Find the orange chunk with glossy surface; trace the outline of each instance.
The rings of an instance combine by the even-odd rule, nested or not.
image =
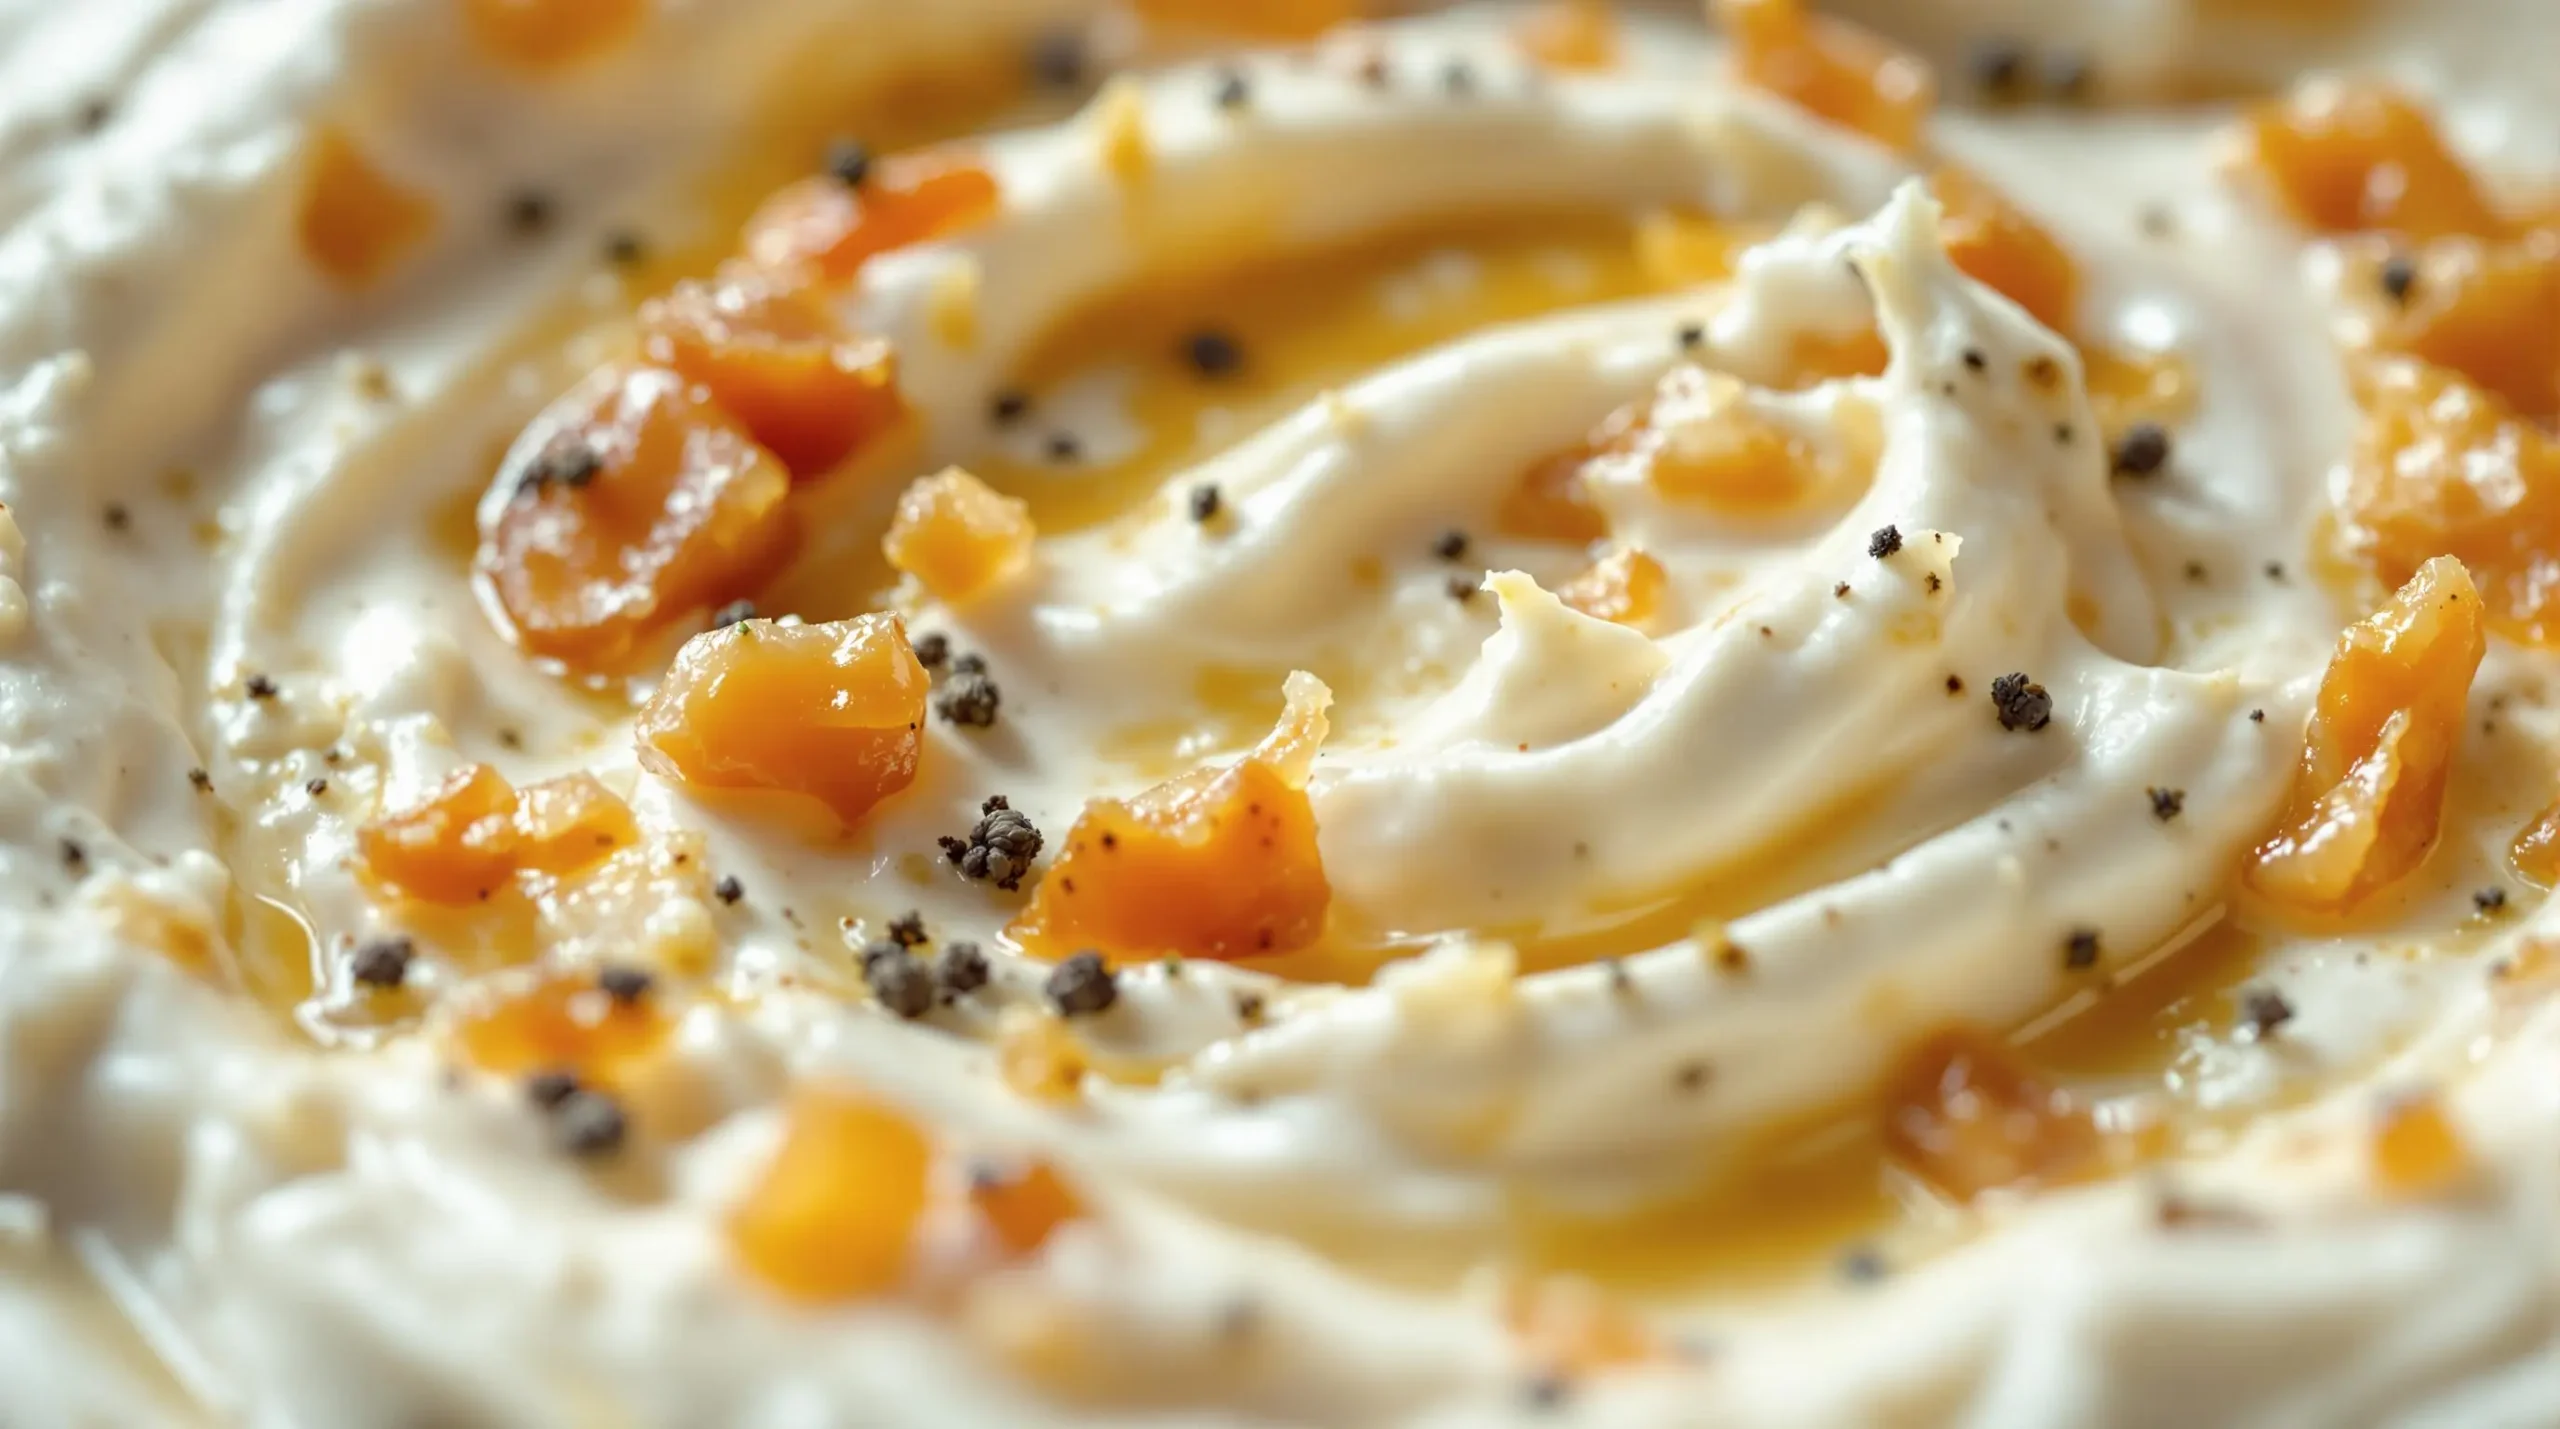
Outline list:
[[[1665,497],[1735,513],[1769,512],[1793,506],[1811,494],[1819,476],[1813,452],[1800,438],[1749,408],[1743,385],[1729,377],[1685,364],[1664,375],[1649,399],[1615,415],[1595,434],[1596,464],[1632,463]]]
[[[792,544],[787,473],[771,454],[673,370],[641,366],[605,368],[552,404],[510,452],[496,479],[508,497],[484,515],[477,569],[516,641],[526,650],[584,671],[623,665],[647,641],[755,588]]]
[[[581,772],[528,786],[518,793],[515,818],[519,834],[515,855],[516,868],[557,876],[579,872],[638,842],[639,832],[628,804],[591,775]]]
[[[1859,132],[1895,150],[1914,149],[1935,100],[1935,79],[1926,65],[1873,33],[1845,21],[1809,14],[1801,0],[1713,0],[1711,9],[1729,36],[1741,80],[1834,124]]]
[[[848,336],[831,309],[796,270],[759,269],[734,263],[708,281],[689,280],[640,309],[644,351],[652,362],[672,369],[707,389],[712,400],[802,481],[822,474],[899,420],[905,409],[896,385],[895,357],[885,340]]]
[[[918,766],[929,681],[897,616],[874,613],[842,622],[794,626],[752,619],[689,640],[635,723],[640,763],[662,777],[699,789],[784,792],[813,797],[850,824],[913,781]]]
[[[533,73],[560,69],[604,53],[634,34],[646,11],[646,0],[462,0],[464,14],[474,41],[492,60]]]
[[[458,1019],[453,1037],[469,1063],[496,1076],[514,1077],[547,1071],[568,1072],[585,1085],[611,1089],[662,1048],[673,1022],[656,995],[623,1001],[604,991],[594,973],[560,970],[547,973],[537,982],[484,1003]]]
[[[1883,1127],[1887,1149],[1897,1162],[1950,1197],[1968,1201],[1993,1190],[2037,1188],[2069,1180],[2093,1168],[2104,1152],[2102,1137],[2086,1110],[2036,1078],[1996,1037],[1961,1027],[1936,1036],[1915,1049],[1887,1088]]]
[[[1638,548],[1621,546],[1612,550],[1555,592],[1564,604],[1588,616],[1628,626],[1643,626],[1663,609],[1668,577],[1660,562]]]
[[[2502,634],[2540,645],[2560,638],[2560,442],[2495,398],[2446,370],[2398,360],[2360,367],[2355,381],[2364,411],[2340,504],[2351,546],[2385,582],[2404,582],[2432,557],[2449,554],[2464,563],[2481,586],[2489,620]]]
[[[1058,1227],[1080,1217],[1085,1212],[1081,1200],[1065,1180],[1044,1160],[1010,1165],[991,1165],[974,1169],[969,1180],[969,1198],[996,1239],[1013,1255],[1027,1255],[1041,1248]]]
[[[2560,413],[2560,231],[2547,231],[2504,245],[2459,238],[2429,244],[2414,268],[2416,278],[2399,302],[2377,296],[2375,345],[2455,371],[2525,416],[2547,417]]]
[[[1515,41],[1525,54],[1545,65],[1562,70],[1595,71],[1608,69],[1618,63],[1620,44],[1618,25],[1608,0],[1548,0],[1521,18],[1514,31]]]
[[[1970,276],[2003,294],[2048,328],[2068,332],[2079,296],[2080,276],[2070,255],[2043,229],[1990,184],[1963,169],[1947,167],[1932,175],[1931,187],[1941,206],[1939,233],[1954,264]]]
[[[1013,577],[1028,564],[1036,532],[1026,502],[1001,495],[967,471],[955,467],[914,482],[902,495],[883,547],[892,567],[915,577],[935,599],[960,604]]]
[[[1274,730],[1252,753],[1229,767],[1202,769],[1125,800],[1090,802],[1066,836],[1063,852],[1041,880],[1028,907],[1010,930],[1025,948],[1046,957],[1091,947],[1117,958],[1187,957],[1227,961],[1302,948],[1320,935],[1331,896],[1319,855],[1312,807],[1304,786],[1326,727],[1330,692],[1302,671],[1287,680],[1287,706]]]
[[[971,228],[994,214],[1002,196],[995,176],[974,160],[946,153],[922,153],[882,158],[860,185],[849,185],[830,175],[790,184],[767,200],[746,226],[743,247],[748,257],[759,266],[780,269],[809,265],[828,283],[845,283],[876,255]]]
[[[2436,1096],[2409,1095],[2390,1099],[2376,1113],[2370,1148],[2372,1170],[2377,1183],[2391,1195],[2410,1200],[2449,1191],[2468,1176],[2472,1161],[2462,1137]]]
[[[329,278],[345,287],[362,287],[375,281],[429,236],[438,215],[432,201],[384,174],[338,130],[323,128],[312,137],[296,214],[298,240],[305,255]]]
[[[928,1206],[934,1149],[926,1134],[902,1113],[854,1092],[807,1087],[792,1097],[781,1148],[729,1216],[728,1233],[734,1252],[750,1274],[788,1299],[814,1303],[868,1298],[894,1291],[906,1277],[917,1232]]]
[[[1531,466],[1506,494],[1495,519],[1498,529],[1508,535],[1584,544],[1606,537],[1609,531],[1608,519],[1591,495],[1584,470],[1594,451],[1588,445],[1548,457]]]
[[[522,836],[516,791],[492,766],[474,763],[454,771],[416,803],[378,817],[360,827],[357,837],[359,868],[369,882],[408,897],[439,904],[467,904],[487,898],[511,881]]]
[[[2254,111],[2243,123],[2250,160],[2291,215],[2308,227],[2324,232],[2391,231],[2418,239],[2454,234],[2490,235],[2504,230],[2465,164],[2447,147],[2429,115],[2404,93],[2374,82],[2315,82]]]
[[[2434,847],[2470,684],[2485,648],[2480,597],[2459,560],[2432,559],[2376,613],[2344,631],[2323,679],[2288,807],[2271,835],[2253,852],[2244,874],[2249,887],[2280,904],[2317,912],[2345,911],[2415,869]]]
[[[2510,846],[2510,862],[2519,875],[2545,889],[2560,885],[2560,799],[2555,799],[2521,830]]]

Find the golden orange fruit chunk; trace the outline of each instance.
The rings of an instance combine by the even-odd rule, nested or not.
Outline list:
[[[1614,414],[1593,436],[1596,463],[1629,462],[1667,498],[1736,513],[1770,512],[1804,501],[1818,483],[1819,473],[1813,451],[1800,438],[1749,408],[1742,385],[1729,377],[1684,364],[1663,376],[1650,399]]]
[[[1749,245],[1751,234],[1711,217],[1679,211],[1657,211],[1640,217],[1634,235],[1639,266],[1648,281],[1662,288],[1702,285],[1732,276],[1742,250]]]
[[[515,855],[516,868],[560,876],[581,871],[638,842],[639,832],[628,804],[590,774],[576,773],[526,787],[519,792],[515,817],[519,833]]]
[[[891,156],[875,163],[861,185],[849,185],[832,175],[812,178],[787,186],[768,199],[746,226],[743,248],[756,265],[781,270],[808,264],[828,283],[848,282],[873,256],[964,230],[993,216],[1002,196],[995,176],[973,160],[943,152]]]
[[[1579,1376],[1656,1359],[1663,1351],[1658,1338],[1634,1313],[1585,1280],[1553,1276],[1540,1278],[1511,1277],[1502,1284],[1500,1312],[1505,1325],[1544,1372]]]
[[[1276,39],[1309,39],[1363,14],[1363,0],[1136,0],[1135,10],[1141,17],[1158,24],[1177,24],[1214,29],[1225,33]]]
[[[1594,71],[1609,69],[1619,61],[1620,32],[1609,0],[1547,0],[1521,18],[1514,30],[1515,41],[1523,52],[1544,65],[1561,70]]]
[[[1022,1006],[1009,1010],[999,1022],[996,1043],[1001,1080],[1017,1094],[1033,1101],[1056,1102],[1070,1101],[1078,1095],[1091,1062],[1082,1044],[1062,1020]]]
[[[1014,576],[1028,564],[1036,531],[1025,502],[1001,495],[967,471],[954,467],[912,483],[902,495],[882,546],[893,568],[915,577],[932,596],[947,603],[963,603]]]
[[[1288,951],[1310,944],[1321,932],[1331,894],[1320,862],[1313,809],[1304,787],[1327,723],[1330,695],[1321,682],[1302,672],[1288,677],[1286,708],[1272,733],[1250,754],[1230,767],[1202,769],[1125,800],[1090,802],[1066,836],[1063,850],[1010,930],[1025,948],[1045,957],[1092,947],[1116,958],[1184,957],[1227,960]]]
[[[2386,582],[2403,582],[2431,557],[2449,554],[2463,562],[2480,584],[2491,623],[2503,634],[2537,645],[2560,639],[2560,442],[2493,396],[2444,369],[2390,361],[2362,365],[2355,376],[2363,413],[2340,503],[2350,547]]]
[[[2438,1099],[2430,1095],[2412,1095],[2390,1099],[2376,1113],[2370,1146],[2370,1162],[2375,1179],[2385,1191],[2396,1197],[2416,1199],[2450,1190],[2468,1176],[2472,1161],[2462,1138]]]
[[[606,670],[625,663],[644,642],[754,589],[792,544],[787,473],[766,449],[676,372],[652,365],[603,369],[551,405],[510,452],[496,479],[509,498],[484,517],[477,567],[516,641],[528,651],[582,670]]]
[[[803,1302],[843,1301],[880,1295],[895,1289],[906,1276],[918,1227],[928,1207],[934,1151],[925,1133],[900,1112],[851,1091],[807,1087],[792,1098],[781,1148],[729,1216],[727,1229],[734,1252],[750,1274],[784,1297]]]
[[[1083,1215],[1083,1205],[1071,1187],[1047,1162],[1037,1160],[1022,1164],[988,1166],[972,1171],[968,1197],[998,1241],[1013,1255],[1027,1255],[1041,1248],[1058,1227]]]
[[[1929,182],[1941,206],[1939,233],[1953,263],[1970,276],[2008,297],[2050,330],[2069,331],[2079,295],[2080,276],[2070,255],[2042,228],[1986,181],[1958,167],[1938,169]]]
[[[312,136],[296,212],[297,235],[303,252],[326,276],[344,287],[362,287],[384,276],[395,263],[429,237],[438,213],[429,197],[405,187],[382,172],[340,131],[323,127]]]
[[[594,973],[561,970],[546,973],[540,981],[474,1008],[458,1020],[453,1036],[469,1063],[492,1075],[514,1077],[549,1071],[569,1072],[585,1085],[609,1089],[661,1049],[673,1022],[657,996],[619,1000],[604,991]]]
[[[635,723],[639,760],[659,776],[700,789],[789,792],[814,798],[850,824],[913,781],[917,769],[929,681],[897,616],[874,613],[842,622],[792,626],[754,619],[696,636],[686,644]]]
[[[2375,345],[2386,351],[2404,353],[2458,373],[2523,415],[2546,418],[2560,413],[2560,231],[2544,231],[2507,244],[2452,237],[2429,244],[2413,265],[2415,279],[2398,301],[2382,296],[2375,280]]]
[[[1591,494],[1583,472],[1594,451],[1588,445],[1551,456],[1532,465],[1506,493],[1496,515],[1497,529],[1508,535],[1585,544],[1606,537],[1609,531],[1607,519]]]
[[[512,881],[521,835],[516,791],[492,766],[474,763],[454,771],[417,803],[380,816],[359,827],[357,841],[360,868],[368,881],[408,897],[439,904],[465,904],[485,899]]]
[[[2376,82],[2315,82],[2253,111],[2244,121],[2243,135],[2251,162],[2297,221],[2322,232],[2389,231],[2421,239],[2450,234],[2496,235],[2505,229],[2461,160],[2447,147],[2429,115],[2405,94]]]
[[[822,296],[811,291],[800,272],[730,264],[709,281],[689,280],[641,307],[640,322],[644,351],[651,362],[674,370],[706,389],[714,402],[803,481],[826,472],[898,420],[905,409],[896,385],[895,357],[885,340],[849,337]]]
[[[1894,150],[1914,150],[1935,100],[1935,79],[1926,65],[1873,33],[1845,21],[1809,14],[1801,0],[1714,0],[1710,8],[1729,35],[1740,79],[1820,118],[1865,135]]]
[[[1784,385],[1790,390],[1799,390],[1826,381],[1856,377],[1873,377],[1885,371],[1890,355],[1880,333],[1871,328],[1860,332],[1845,335],[1805,332],[1794,334],[1790,340],[1789,370],[1784,376]]]
[[[610,50],[634,33],[646,12],[646,0],[462,0],[463,12],[475,43],[495,61],[526,71],[543,72],[567,67]]]
[[[2029,1189],[2069,1180],[2095,1165],[2104,1150],[2100,1134],[2087,1112],[2059,1091],[2043,1084],[1996,1038],[1971,1029],[1953,1029],[1915,1048],[1887,1088],[1883,1127],[1887,1150],[1899,1164],[1951,1197],[1965,1201],[1997,1189]]]
[[[2540,887],[2550,888],[2560,884],[2560,799],[2554,799],[2516,837],[2510,847],[2510,862],[2520,876]]]
[[[2342,912],[2416,868],[2434,846],[2471,680],[2485,649],[2481,600],[2461,562],[2444,556],[2429,561],[2378,612],[2344,630],[2322,683],[2289,804],[2274,831],[2253,853],[2244,871],[2248,886],[2277,902],[2310,911]]]
[[[1564,604],[1588,616],[1628,626],[1641,626],[1653,618],[1663,607],[1668,577],[1660,562],[1638,548],[1622,546],[1611,550],[1555,592]]]

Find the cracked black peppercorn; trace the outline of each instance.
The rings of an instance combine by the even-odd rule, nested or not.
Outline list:
[[[564,1069],[552,1068],[534,1072],[525,1081],[525,1093],[530,1103],[539,1108],[547,1110],[560,1106],[580,1090],[575,1074]]]
[[[1213,483],[1205,483],[1192,488],[1188,500],[1189,515],[1195,523],[1206,523],[1215,519],[1223,508],[1223,498],[1219,487]]]
[[[582,1158],[602,1157],[621,1148],[628,1136],[628,1119],[618,1102],[603,1093],[581,1088],[573,1090],[551,1110],[555,1141],[567,1153]]]
[[[1904,541],[1897,526],[1889,524],[1874,531],[1871,535],[1867,550],[1870,557],[1881,560],[1890,557],[1901,549]]]
[[[1186,362],[1199,375],[1212,378],[1228,376],[1240,369],[1243,363],[1242,347],[1232,335],[1216,329],[1202,329],[1191,334],[1184,340],[1183,351]]]
[[[977,728],[993,727],[997,720],[1001,694],[995,683],[981,670],[962,670],[955,664],[953,676],[934,697],[936,711],[945,720],[955,725]]]
[[[2099,959],[2101,948],[2099,930],[2088,927],[2079,927],[2071,930],[2066,937],[2064,947],[2065,966],[2074,970],[2084,970],[2094,966]]]
[[[982,807],[982,815],[965,840],[946,836],[938,842],[948,860],[959,867],[964,876],[974,880],[993,881],[1001,890],[1016,890],[1044,845],[1043,835],[1025,816],[1012,808],[1002,795],[989,798]]]
[[[888,1010],[907,1020],[915,1020],[925,1015],[936,1002],[936,979],[924,964],[900,947],[894,947],[881,956],[865,956],[863,967],[864,980],[879,1003]]]
[[[2185,795],[2183,790],[2159,787],[2151,787],[2147,793],[2154,816],[2163,822],[2176,818],[2183,810]]]
[[[2111,450],[2111,469],[2117,476],[2146,477],[2157,473],[2166,465],[2171,451],[2169,439],[2163,427],[2151,422],[2137,422],[2127,429]]]
[[[1993,680],[1990,696],[2000,723],[2006,730],[2034,732],[2045,728],[2051,719],[2052,699],[2044,687],[2031,681],[2023,672],[2011,672]]]
[[[911,910],[887,923],[886,934],[891,941],[904,948],[914,948],[929,941],[929,936],[919,911]]]
[[[843,139],[830,144],[825,161],[826,172],[847,187],[860,187],[870,176],[874,158],[868,146],[856,140]]]
[[[1062,1016],[1096,1015],[1114,1006],[1118,997],[1116,977],[1098,951],[1086,950],[1071,955],[1056,966],[1045,982],[1044,990]]]
[[[744,896],[744,889],[740,880],[734,875],[724,875],[715,883],[713,891],[716,898],[725,905],[736,905]]]
[[[2508,893],[2503,887],[2492,885],[2482,887],[2473,893],[2472,900],[2477,911],[2484,914],[2494,913],[2505,908],[2508,902]]]
[[[604,966],[598,973],[598,985],[615,1003],[628,1006],[637,1003],[649,995],[655,980],[647,970],[620,964]]]
[[[358,948],[351,959],[350,974],[359,985],[387,990],[400,988],[405,982],[416,951],[413,941],[405,937],[388,937],[368,941]]]
[[[2279,992],[2271,988],[2256,988],[2244,994],[2242,1009],[2243,1020],[2256,1040],[2264,1040],[2294,1017],[2295,1011],[2289,1001]]]
[[[1432,548],[1434,556],[1445,561],[1455,561],[1465,557],[1471,541],[1464,531],[1453,528],[1443,532],[1435,541]]]
[[[950,656],[950,644],[947,636],[939,632],[931,632],[918,637],[913,643],[912,649],[920,665],[930,670],[940,668]]]
[[[2379,281],[2383,292],[2395,305],[2406,305],[2417,281],[2417,270],[2414,261],[2406,255],[2396,253],[2385,259],[2380,268]]]
[[[961,941],[950,944],[944,949],[938,964],[938,977],[944,991],[953,996],[964,995],[986,986],[992,976],[988,958],[976,942]]]

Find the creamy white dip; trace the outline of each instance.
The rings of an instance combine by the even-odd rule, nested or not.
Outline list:
[[[488,67],[444,0],[0,2],[0,1423],[265,1425],[1023,1423],[2536,1423],[2560,1405],[2559,1019],[2485,975],[2543,915],[2471,916],[2511,834],[2552,791],[2549,657],[2493,641],[2437,856],[2351,933],[2250,936],[2226,983],[2280,990],[2293,1018],[2266,1036],[2204,993],[2140,1063],[2071,1077],[2102,1130],[2173,1129],[2142,1172],[1961,1207],[1905,1186],[1838,1234],[1740,1191],[1949,1023],[2069,1042],[2077,1015],[2219,938],[2234,869],[2283,803],[2313,690],[2350,605],[2314,575],[2315,524],[2353,422],[2318,255],[2222,170],[2228,107],[2159,102],[2190,68],[2274,82],[2312,64],[2380,68],[2439,102],[2466,156],[2517,180],[2560,172],[2560,13],[2530,0],[2344,8],[2146,3],[1865,7],[1952,66],[1986,29],[2095,56],[2104,107],[1942,112],[1933,141],[2046,223],[2087,274],[2086,332],[2183,361],[2198,393],[2159,479],[2112,480],[2074,347],[1950,265],[1905,161],[1718,77],[1714,42],[1684,14],[1630,20],[1620,69],[1550,73],[1519,54],[1503,6],[1143,69],[1075,115],[986,137],[1004,204],[987,225],[871,263],[845,316],[893,342],[926,438],[911,470],[838,512],[868,545],[903,477],[1003,459],[1031,468],[1060,429],[1099,467],[1136,442],[1126,373],[1079,373],[1013,428],[986,409],[1048,333],[1172,265],[1356,241],[1493,209],[1696,210],[1777,230],[1726,283],[1469,330],[1212,441],[1129,514],[1042,538],[1026,577],[960,611],[899,591],[907,622],[983,655],[1005,691],[1000,738],[931,725],[924,776],[845,844],[697,801],[635,764],[626,707],[572,692],[490,629],[442,528],[530,416],[590,365],[638,292],[597,256],[609,233],[714,245],[702,184],[762,132],[768,76],[847,96],[1020,49],[1073,0],[664,0],[609,58],[539,82]],[[1019,903],[919,859],[1000,791],[1057,841],[1084,803],[1153,781],[1115,741],[1153,711],[1198,712],[1204,672],[1297,668],[1343,683],[1310,788],[1338,938],[1410,950],[1361,987],[1196,961],[1125,968],[1117,1007],[1080,1028],[1100,1059],[1162,1074],[1097,1078],[1063,1109],[1009,1091],[990,1042],[1047,972],[998,937]],[[663,1074],[702,1114],[634,1181],[560,1156],[513,1083],[453,1066],[436,1005],[487,971],[383,906],[350,869],[357,825],[478,759],[519,781],[594,770],[656,831],[698,831],[734,902],[665,882],[633,921],[549,929],[549,957],[570,965],[710,948]],[[819,1313],[775,1300],[734,1263],[724,1217],[773,1152],[786,1088],[813,1077],[859,1083],[961,1144],[1039,1151],[1070,1172],[1093,1209],[966,1311],[894,1298]],[[1685,361],[1742,378],[1748,407],[1862,476],[1784,519],[1723,520],[1632,480],[1596,483],[1614,533],[1662,561],[1679,618],[1655,637],[1574,612],[1553,595],[1580,557],[1493,531],[1509,483]],[[353,294],[312,270],[290,219],[305,136],[337,125],[438,208],[435,235],[386,280]],[[1676,1353],[1560,1386],[1539,1378],[1499,1314],[1496,1271],[1525,1265],[1614,1279]],[[852,951],[906,909],[995,951],[995,987],[907,1023],[866,1000]],[[2463,1194],[2407,1203],[2376,1188],[2365,1149],[2378,1098],[2434,1091],[2476,1165]],[[1779,392],[1791,340],[1878,324],[1893,355],[1886,373]],[[390,930],[417,936],[416,1017],[370,1018],[347,950]],[[237,960],[284,917],[309,927],[316,986],[278,1008]],[[198,933],[219,976],[183,968],[124,916],[139,905]],[[2052,693],[2048,727],[2005,729],[1988,691],[2015,670]],[[1621,1227],[1606,1271],[1530,1243],[1564,1224]],[[1516,975],[1519,944],[1574,937],[1616,956]],[[1064,1335],[1072,1373],[1042,1378],[1013,1352],[1028,1334]],[[1456,600],[1434,537],[1455,526],[1484,591]],[[1166,756],[1186,769],[1249,743],[1207,734]],[[1228,516],[1205,534],[1183,494],[1213,482]],[[1696,906],[1660,937],[1630,913]],[[1463,253],[1426,278],[1468,291]],[[546,221],[505,221],[534,186]]]

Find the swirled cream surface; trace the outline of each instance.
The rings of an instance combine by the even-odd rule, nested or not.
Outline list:
[[[0,20],[0,1419],[12,1425],[1771,1424],[2543,1423],[2560,1400],[2560,1024],[2543,893],[2560,869],[2552,593],[2560,590],[2560,13],[2532,0],[2317,5],[2235,0],[1625,10],[1571,0],[1362,17],[1347,3],[779,0],[17,0]]]

